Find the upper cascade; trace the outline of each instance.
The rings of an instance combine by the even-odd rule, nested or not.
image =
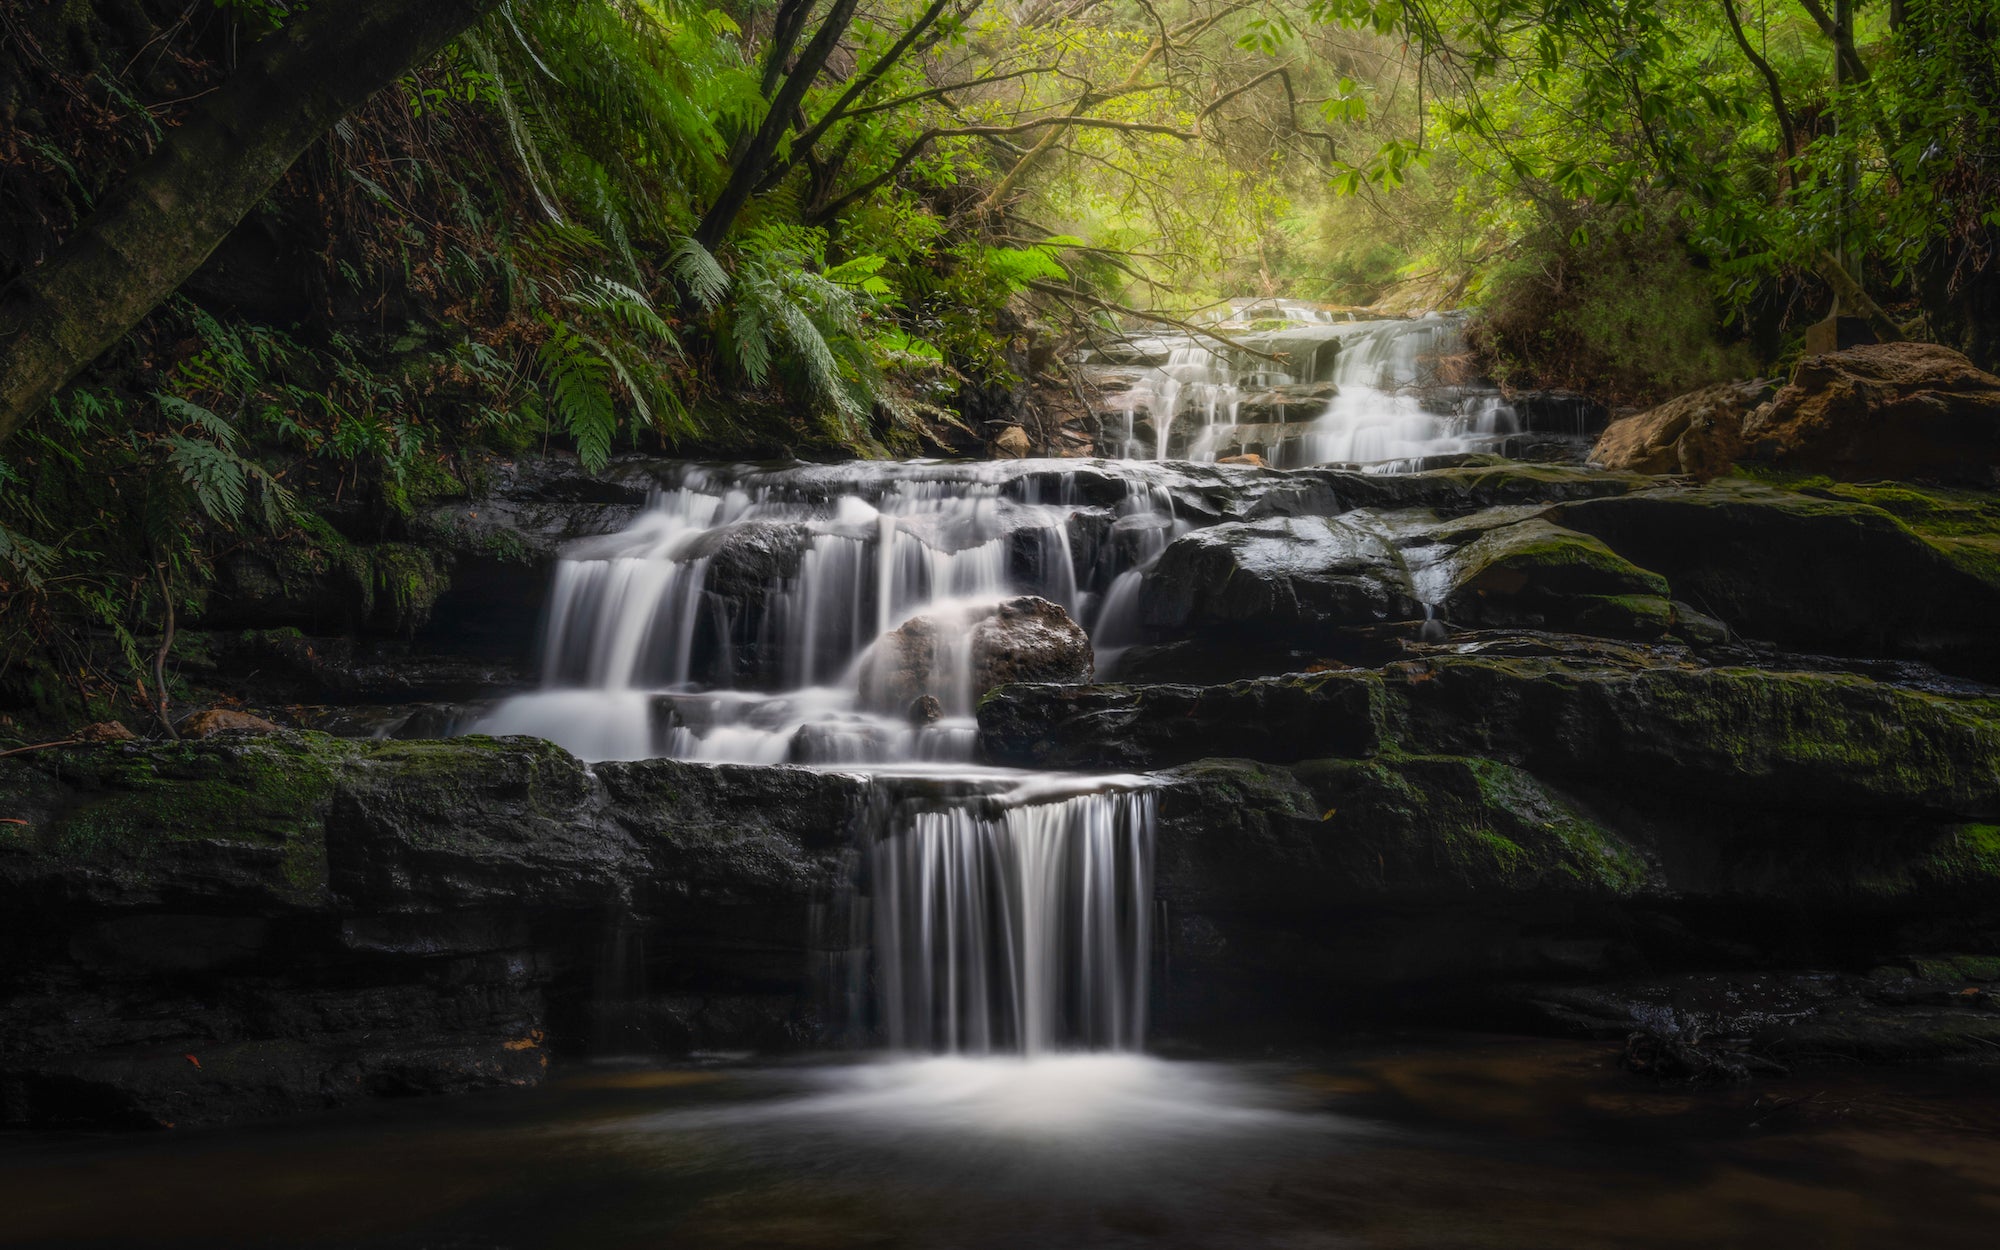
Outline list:
[[[1098,447],[1111,454],[1134,459],[1209,461],[1251,454],[1280,469],[1332,462],[1393,471],[1428,456],[1495,450],[1526,426],[1522,416],[1495,388],[1478,382],[1464,338],[1464,314],[1443,312],[1403,318],[1284,299],[1234,300],[1192,325],[1203,334],[1179,330],[1128,337],[1086,354],[1084,375],[1097,390]]]
[[[717,762],[963,766],[972,759],[975,702],[984,685],[1000,679],[1084,680],[1090,676],[1090,648],[1083,635],[1115,638],[1123,631],[1135,575],[1181,530],[1168,489],[1182,477],[1150,465],[1031,462],[951,464],[913,463],[778,468],[681,466],[626,530],[573,544],[556,568],[545,625],[542,689],[504,701],[469,728],[481,733],[547,736],[585,759],[668,757]]]

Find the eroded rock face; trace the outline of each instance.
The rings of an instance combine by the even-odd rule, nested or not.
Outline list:
[[[2000,378],[1978,369],[1962,354],[1937,345],[1909,342],[1867,345],[1804,359],[1787,386],[1747,419],[1742,432],[1751,456],[1787,468],[1851,479],[1931,478],[1992,484],[1995,466],[2000,464]]]
[[[1746,446],[1743,432],[1744,420],[1757,406],[1772,397],[1774,384],[1757,380],[1716,384],[1672,399],[1644,412],[1616,420],[1604,430],[1589,454],[1590,462],[1608,470],[1655,474],[1684,474],[1705,482],[1728,471],[1741,457]]]
[[[153,745],[116,744],[0,764],[0,804],[24,824],[0,824],[0,954],[12,971],[0,996],[0,1123],[185,1126],[327,1106],[375,1096],[537,1083],[551,1047],[581,1044],[609,934],[643,933],[649,997],[629,1002],[628,1044],[669,1051],[680,1045],[807,1045],[817,1026],[798,1006],[808,995],[813,905],[841,882],[865,798],[859,781],[795,768],[712,768],[660,760],[586,768],[551,744],[524,739],[358,744],[305,734]]]

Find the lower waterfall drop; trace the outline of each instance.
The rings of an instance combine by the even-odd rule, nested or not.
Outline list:
[[[1144,790],[1111,789],[1053,801],[1009,806],[996,813],[969,806],[915,812],[869,849],[866,866],[873,897],[873,946],[876,998],[883,1035],[893,1049],[978,1054],[1008,1051],[1031,1055],[1062,1049],[1138,1050],[1145,1040],[1150,938],[1154,799]]]

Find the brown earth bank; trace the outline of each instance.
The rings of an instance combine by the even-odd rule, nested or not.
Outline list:
[[[1328,1035],[1371,1018],[1650,1038],[1634,1063],[1727,1077],[1775,1063],[1986,1056],[2000,1036],[2000,699],[1990,623],[2000,602],[2000,512],[1989,492],[1736,475],[1710,481],[1471,460],[1405,476],[1185,465],[1160,477],[1183,527],[1138,588],[1144,639],[1118,659],[1112,683],[999,686],[978,708],[983,757],[994,764],[1153,772],[1158,790],[1154,1035],[1164,1045],[1250,1045]],[[389,629],[354,603],[355,569],[388,558],[380,541],[326,535],[314,560],[292,547],[253,548],[192,624],[174,716],[221,705],[199,741],[90,740],[0,759],[0,1123],[185,1126],[402,1094],[539,1082],[548,1062],[590,1053],[827,1047],[848,1038],[829,991],[853,942],[842,907],[866,890],[850,863],[883,805],[934,803],[937,794],[799,768],[583,763],[537,740],[434,739],[453,723],[455,702],[522,688],[550,561],[563,544],[621,527],[641,506],[661,467],[632,460],[595,479],[553,460],[494,463],[478,493],[428,505],[395,542],[423,563],[421,624]],[[778,524],[717,539],[712,586],[747,621],[760,589],[796,566],[800,536]],[[1112,493],[1087,464],[1013,468],[1023,492],[1060,480],[1087,501],[1068,538],[1078,550],[1120,541]]]

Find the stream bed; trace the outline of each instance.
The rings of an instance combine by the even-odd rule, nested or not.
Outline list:
[[[1639,1082],[1602,1046],[1540,1041],[1397,1038],[1313,1056],[1230,1062],[1079,1052],[1038,1058],[855,1058],[774,1066],[597,1064],[570,1068],[541,1091],[386,1105],[304,1123],[153,1137],[85,1136],[0,1140],[0,1245],[527,1250],[536,1247],[1316,1247],[1989,1246],[2000,1205],[2000,1073],[1966,1068],[1843,1070],[1727,1089],[1685,1089]]]

